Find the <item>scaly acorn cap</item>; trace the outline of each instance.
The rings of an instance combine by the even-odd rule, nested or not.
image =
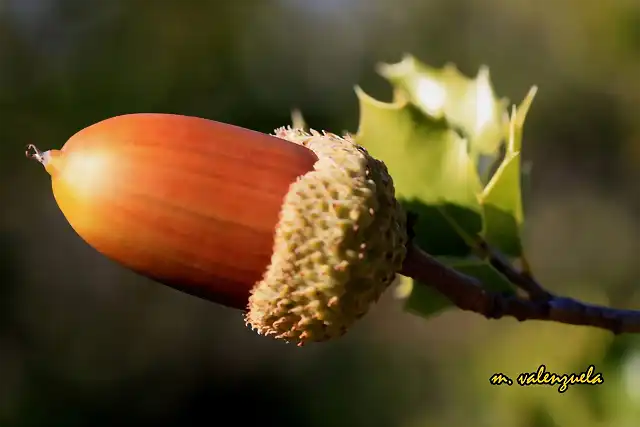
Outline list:
[[[271,262],[261,281],[252,288],[245,319],[247,324],[260,334],[302,345],[306,343],[324,341],[344,334],[355,321],[362,317],[393,281],[405,258],[407,237],[405,212],[395,198],[393,182],[384,163],[373,158],[348,136],[342,137],[329,133],[305,132],[299,129],[281,128],[275,131],[276,136],[310,149],[319,157],[313,170],[300,177],[291,186],[283,202],[279,222],[276,228],[274,246]]]

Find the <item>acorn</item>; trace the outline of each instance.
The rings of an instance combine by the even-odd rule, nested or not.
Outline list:
[[[113,117],[90,126],[73,135],[60,150],[41,151],[31,144],[26,154],[42,163],[51,177],[54,197],[64,216],[79,236],[103,255],[140,274],[171,287],[217,303],[243,310],[246,324],[260,334],[300,345],[343,335],[358,318],[362,317],[393,281],[407,253],[406,214],[396,200],[392,179],[382,161],[374,159],[350,137],[282,127],[269,135],[202,118],[168,114],[141,113]]]

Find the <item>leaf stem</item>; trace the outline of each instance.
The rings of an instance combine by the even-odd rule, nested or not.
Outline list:
[[[547,301],[553,298],[553,295],[539,284],[526,269],[521,272],[518,271],[500,254],[496,252],[483,240],[477,241],[477,250],[481,253],[483,258],[486,258],[491,265],[502,274],[511,282],[523,290],[534,300]]]

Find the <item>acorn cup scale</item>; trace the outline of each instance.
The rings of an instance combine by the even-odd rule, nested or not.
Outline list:
[[[393,280],[406,254],[405,214],[395,199],[392,181],[384,165],[348,138],[282,128],[273,136],[201,118],[167,114],[140,113],[114,117],[89,126],[71,137],[60,150],[41,151],[30,145],[27,155],[41,162],[51,177],[54,196],[67,221],[89,245],[127,268],[168,286],[227,306],[245,310],[245,320],[256,332],[300,344],[341,336],[353,322],[362,316]]]

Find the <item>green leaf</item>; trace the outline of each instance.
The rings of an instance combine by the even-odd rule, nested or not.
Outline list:
[[[509,122],[506,152],[504,159],[481,195],[484,221],[482,234],[487,243],[508,256],[517,257],[522,256],[523,248],[522,249],[521,231],[524,219],[522,203],[522,184],[521,161],[522,130],[525,118],[536,92],[537,88],[533,87],[519,107],[514,108]]]
[[[408,277],[402,276],[400,284],[396,290],[396,298],[405,299],[404,306],[404,310],[425,317],[433,316],[440,313],[446,309],[453,306],[453,303],[440,293],[433,288]]]
[[[489,244],[509,256],[521,256],[522,248],[520,234],[523,218],[522,208],[520,198],[520,153],[515,153],[507,156],[494,176],[491,182],[485,197],[483,197],[484,220],[483,237]]]
[[[400,64],[382,66],[381,72],[394,86],[395,100],[390,103],[378,101],[356,88],[360,104],[360,124],[355,139],[375,157],[385,162],[393,178],[398,198],[407,210],[417,214],[418,220],[414,226],[415,240],[418,246],[462,272],[478,278],[490,288],[499,292],[514,293],[513,287],[506,278],[485,262],[467,260],[476,239],[481,233],[500,249],[506,248],[509,254],[522,252],[519,236],[522,219],[520,149],[523,123],[535,89],[509,119],[504,106],[506,100],[497,100],[489,82],[488,70],[483,67],[475,79],[466,78],[451,65],[439,70],[430,68],[407,56]],[[407,300],[407,309],[425,316],[436,313],[451,305],[450,301],[433,288],[404,277],[398,290]],[[489,183],[485,189],[478,172],[485,160]],[[497,163],[503,146],[506,152],[503,162]]]
[[[418,221],[414,227],[416,244],[433,255],[465,257],[470,253],[469,236],[476,236],[482,229],[481,207],[477,196],[483,189],[475,167],[468,153],[466,140],[452,130],[446,119],[425,115],[414,105],[398,97],[394,103],[384,103],[373,99],[357,88],[361,109],[360,125],[355,141],[363,146],[375,157],[384,161],[393,178],[397,196],[407,210],[418,214]],[[413,286],[413,279],[403,278],[404,287],[420,289],[421,301],[429,301],[430,307],[423,307],[423,315],[427,310],[438,311],[449,305],[449,301],[432,288],[425,286]]]
[[[357,92],[360,102],[360,125],[355,140],[375,157],[384,161],[393,178],[397,196],[408,210],[419,214],[416,226],[416,241],[423,249],[436,256],[465,256],[471,251],[460,232],[474,236],[482,230],[482,211],[478,198],[482,186],[474,165],[467,152],[466,141],[450,128],[449,123],[443,118],[437,119],[424,114],[412,104],[399,98],[393,103],[386,103],[375,100],[358,88]]]
[[[482,154],[496,159],[504,135],[503,130],[505,126],[507,99],[497,99],[490,81],[488,67],[482,66],[475,78],[470,78],[461,73],[453,64],[447,64],[441,69],[432,68],[420,62],[410,55],[406,55],[401,61],[395,64],[383,64],[379,66],[379,73],[393,84],[397,96],[403,96],[431,117],[438,118],[444,117],[452,124],[461,130],[464,136],[468,138],[469,148],[473,161],[477,162]]]
[[[405,310],[424,317],[428,317],[437,314],[453,304],[448,299],[432,288],[424,284],[419,283],[409,278],[403,277],[401,286],[404,286],[403,292],[408,295],[405,304]],[[514,289],[510,282],[499,272],[486,262],[473,260],[475,261],[445,261],[446,264],[460,272],[476,278],[482,282],[489,290],[507,295],[515,295]],[[411,289],[407,289],[409,284],[411,285]]]

